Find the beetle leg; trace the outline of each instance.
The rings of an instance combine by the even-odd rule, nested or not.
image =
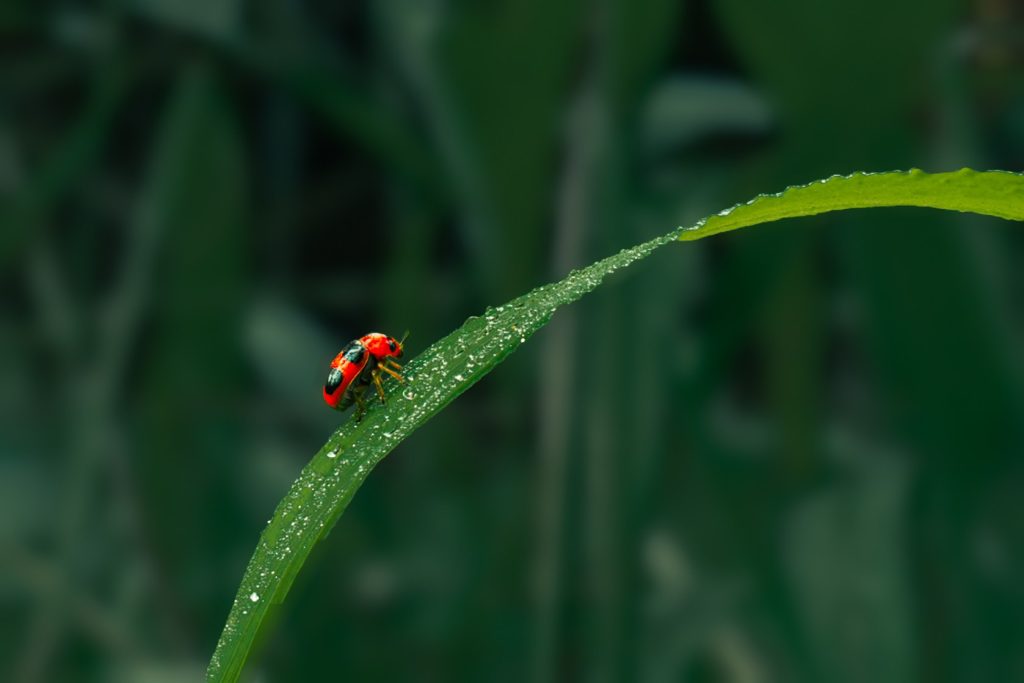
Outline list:
[[[363,397],[366,387],[364,386],[359,389],[354,391],[352,395],[355,403],[356,403],[356,413],[355,418],[356,422],[360,422],[366,411],[366,406]]]
[[[404,383],[405,381],[404,377],[396,371],[385,364],[381,364],[379,367],[379,370],[386,372],[400,382]]]
[[[372,379],[376,390],[382,404],[386,403],[386,399],[385,394],[382,383],[380,377],[380,370],[379,368],[372,371]]]
[[[401,369],[403,366],[392,358],[391,357],[387,357],[382,361],[386,364],[390,364],[394,366],[398,369]]]

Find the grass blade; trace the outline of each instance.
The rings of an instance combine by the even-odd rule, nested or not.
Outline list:
[[[901,206],[923,207],[977,213],[1012,220],[1024,220],[1024,175],[1000,171],[980,172],[965,168],[955,172],[931,174],[918,170],[877,173],[855,173],[848,176],[835,176],[804,185],[791,187],[777,194],[763,194],[703,220],[681,232],[680,240],[689,241],[762,223],[841,210]]]
[[[838,176],[770,195],[761,195],[752,201],[621,252],[572,273],[562,281],[539,288],[500,307],[487,310],[483,316],[469,318],[463,325],[406,364],[407,387],[392,386],[388,406],[372,406],[361,422],[348,421],[337,430],[299,475],[263,532],[243,578],[208,670],[208,681],[236,681],[271,603],[281,602],[316,542],[330,531],[371,469],[409,434],[489,372],[550,320],[556,310],[590,292],[608,275],[643,258],[662,245],[678,240],[691,240],[764,222],[837,210],[889,206],[921,206],[985,214],[1013,220],[1024,220],[1024,176],[1002,172],[964,171],[931,175],[918,171]]]

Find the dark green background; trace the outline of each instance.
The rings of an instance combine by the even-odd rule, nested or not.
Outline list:
[[[0,680],[176,682],[200,678],[260,530],[292,480],[341,419],[318,396],[330,358],[350,339],[373,329],[408,337],[413,355],[472,315],[610,253],[762,192],[854,170],[1024,167],[1024,15],[1010,0],[530,1],[112,0],[100,3],[7,0],[0,16]],[[250,662],[249,681],[1024,681],[1024,291],[1022,226],[991,219],[909,209],[866,211],[793,221],[664,249],[564,312],[517,354],[401,446],[370,478],[328,540],[315,551]]]

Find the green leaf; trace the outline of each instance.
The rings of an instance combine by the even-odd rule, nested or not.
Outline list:
[[[1024,175],[998,171],[979,172],[969,169],[949,173],[929,174],[915,168],[909,172],[857,173],[847,176],[837,176],[800,186],[791,187],[781,193],[760,195],[752,200],[723,211],[681,231],[680,239],[688,241],[762,223],[847,209],[901,206],[916,206],[985,214],[1011,220],[1024,220]]]
[[[328,533],[372,468],[419,426],[488,373],[546,323],[560,306],[573,302],[600,284],[606,276],[643,258],[662,245],[678,240],[691,240],[755,224],[837,210],[889,206],[922,206],[977,213],[1024,221],[1024,176],[1002,172],[963,171],[931,175],[918,171],[838,176],[770,195],[766,195],[607,258],[572,273],[562,281],[539,288],[503,306],[487,310],[483,316],[469,318],[459,329],[437,342],[407,364],[405,387],[390,383],[388,405],[372,407],[361,422],[348,421],[338,429],[304,469],[279,506],[262,535],[244,575],[208,670],[208,681],[236,681],[271,604],[281,602],[316,542]]]
[[[149,529],[153,544],[166,554],[171,577],[187,576],[189,570],[180,564],[198,544],[218,545],[232,526],[228,520],[211,520],[200,502],[227,477],[238,476],[228,465],[242,434],[234,393],[244,377],[243,357],[239,352],[249,233],[247,229],[248,169],[241,130],[217,70],[209,63],[195,61],[182,70],[163,113],[138,211],[140,233],[152,235],[154,268],[144,271],[152,283],[143,300],[147,337],[138,363],[131,366],[133,411],[138,437],[146,442],[147,457],[138,461],[136,470],[144,498],[153,504],[177,509],[173,518],[154,518]],[[222,458],[202,458],[201,452],[218,451]]]

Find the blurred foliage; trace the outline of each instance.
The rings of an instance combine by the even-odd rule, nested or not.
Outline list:
[[[99,4],[12,0],[0,8],[0,378],[0,680],[188,681],[200,677],[260,528],[307,458],[339,421],[318,396],[327,362],[347,340],[372,329],[410,334],[409,349],[419,350],[472,314],[602,256],[759,192],[851,170],[1024,167],[1024,16],[1009,1],[775,2],[757,8],[734,0],[462,3],[115,0]],[[729,680],[1018,680],[1024,678],[1024,479],[1020,349],[1024,332],[1023,235],[1015,224],[902,208],[855,217],[831,216],[727,236],[652,257],[644,268],[574,307],[382,464],[294,587],[252,672],[253,680]]]

